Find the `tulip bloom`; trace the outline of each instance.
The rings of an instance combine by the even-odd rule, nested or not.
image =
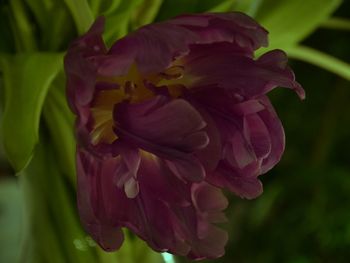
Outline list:
[[[222,256],[228,237],[216,224],[226,220],[223,212],[228,203],[220,189],[225,188],[243,198],[256,198],[263,190],[258,176],[268,171],[280,160],[285,145],[283,128],[266,94],[275,87],[281,86],[293,89],[303,99],[304,91],[294,78],[294,74],[288,66],[285,53],[279,50],[273,50],[254,60],[254,50],[267,45],[267,31],[249,17],[241,13],[221,14],[198,14],[182,15],[167,21],[145,26],[114,43],[108,51],[101,37],[104,23],[102,18],[98,19],[89,31],[71,44],[65,59],[68,99],[73,112],[77,115],[76,128],[77,140],[78,206],[81,219],[86,231],[106,250],[119,249],[123,241],[122,227],[126,227],[143,239],[156,251],[165,251],[193,259],[216,258]]]

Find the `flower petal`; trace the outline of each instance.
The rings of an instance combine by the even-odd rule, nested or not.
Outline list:
[[[250,51],[250,53],[262,46],[267,46],[267,31],[263,28],[255,21],[243,13],[235,12],[222,14],[218,13],[196,14],[180,15],[169,22],[190,29],[200,35],[201,43],[228,42],[235,44],[237,46]]]
[[[285,147],[285,135],[284,130],[282,124],[275,111],[272,105],[266,96],[259,99],[265,105],[265,110],[258,113],[260,117],[264,122],[269,132],[271,140],[271,151],[269,155],[263,160],[261,173],[265,173],[275,166],[280,160],[284,151]]]
[[[267,46],[267,31],[249,17],[242,13],[228,13],[226,14],[198,14],[178,16],[171,20],[141,27],[141,28],[118,41],[111,47],[108,56],[99,61],[100,65],[99,72],[102,75],[123,75],[127,73],[132,64],[136,63],[138,70],[143,74],[159,72],[168,67],[175,58],[188,53],[190,44],[205,44],[217,42],[229,42],[242,52],[252,57],[253,51],[262,46]]]
[[[244,117],[243,124],[243,132],[246,139],[253,149],[255,154],[256,158],[266,158],[270,154],[271,148],[271,139],[267,128],[262,120],[258,114],[251,114]]]
[[[205,87],[217,87],[232,91],[236,96],[241,98],[241,102],[245,99],[252,99],[264,95],[275,87],[280,86],[286,87],[295,90],[300,97],[304,99],[304,91],[301,87],[295,80],[294,74],[286,64],[287,58],[284,52],[279,50],[274,50],[267,53],[262,56],[256,61],[244,55],[208,53],[203,46],[197,45],[192,47],[190,55],[186,58],[185,74],[191,75],[194,81],[191,85],[192,90],[199,91]]]
[[[201,164],[191,153],[206,146],[209,141],[207,135],[202,130],[206,125],[199,113],[185,100],[179,99],[170,101],[160,96],[142,103],[135,104],[123,103],[119,104],[115,107],[114,116],[116,124],[116,132],[118,136],[133,142],[136,146],[168,160],[167,162],[169,166],[176,175],[181,176],[190,180],[202,180],[205,175],[204,170]]]
[[[188,96],[210,114],[220,132],[221,141],[222,145],[221,160],[214,171],[209,171],[206,180],[214,185],[227,188],[231,191],[242,197],[249,198],[256,198],[262,191],[262,187],[261,183],[257,177],[265,171],[267,167],[271,168],[276,162],[281,155],[284,148],[284,136],[280,133],[279,126],[281,129],[280,122],[276,115],[272,115],[273,109],[267,97],[238,102],[230,91],[208,89],[196,92]],[[264,165],[265,162],[269,166]]]
[[[78,159],[78,200],[81,219],[86,229],[103,248],[110,251],[118,248],[123,241],[121,227],[127,227],[148,243],[154,249],[158,251],[167,251],[183,256],[190,254],[194,258],[215,258],[223,254],[228,235],[211,224],[214,219],[222,218],[222,211],[226,206],[227,202],[218,189],[203,183],[192,187],[191,183],[186,183],[176,177],[162,160],[152,155],[143,155],[137,177],[140,189],[139,194],[134,198],[128,198],[126,193],[114,183],[118,168],[123,165],[121,157],[114,157],[103,159],[99,159],[83,150],[79,150]],[[216,198],[209,205],[203,204],[198,198],[204,195]],[[205,232],[197,233],[196,229],[200,225],[205,226]],[[219,242],[211,245],[213,236]],[[213,247],[210,251],[207,247]]]
[[[77,107],[84,106],[91,102],[93,98],[97,71],[96,66],[88,62],[89,57],[102,56],[107,52],[102,38],[102,34],[104,26],[104,19],[101,17],[95,22],[87,33],[74,41],[69,47],[64,61],[67,78],[67,86],[68,100],[73,111],[77,113]]]
[[[261,194],[263,190],[261,181],[257,178],[257,174],[259,174],[259,169],[260,165],[257,163],[252,163],[243,169],[239,170],[234,168],[234,167],[223,161],[219,163],[218,167],[212,174],[208,175],[208,180],[215,185],[219,187],[223,187],[227,188],[234,193],[243,198],[251,199],[255,198]]]
[[[175,57],[188,53],[188,46],[192,43],[197,42],[198,37],[191,30],[164,22],[161,23],[145,26],[124,38],[116,42],[111,48],[107,57],[101,61],[99,73],[102,75],[122,75],[126,74],[133,63],[136,63],[138,70],[143,74],[159,72],[168,67]]]
[[[111,205],[108,200],[108,196],[112,197],[115,193],[111,187],[105,188],[103,182],[101,185],[101,179],[99,175],[104,172],[108,172],[105,177],[112,175],[114,165],[110,162],[104,164],[103,168],[95,161],[93,157],[83,150],[79,149],[77,155],[78,192],[78,208],[81,220],[85,229],[99,244],[102,248],[108,251],[112,251],[117,249],[122,245],[124,238],[120,226],[113,223],[113,218],[108,213],[110,210]]]

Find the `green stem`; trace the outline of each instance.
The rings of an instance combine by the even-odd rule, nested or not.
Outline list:
[[[321,27],[330,29],[341,30],[350,30],[350,21],[349,19],[334,17],[332,17],[322,23]]]
[[[283,49],[288,53],[289,57],[303,61],[320,67],[346,79],[350,81],[350,64],[344,62],[332,56],[317,50],[313,49],[309,47],[301,46],[293,46],[295,47],[290,47]]]
[[[27,208],[25,221],[27,224],[25,229],[27,234],[26,239],[23,240],[24,249],[20,258],[27,260],[21,262],[28,262],[32,263],[43,262],[52,262],[56,263],[67,262],[87,263],[92,262],[96,262],[97,256],[94,250],[89,247],[86,241],[86,234],[82,229],[75,208],[75,198],[71,194],[54,156],[52,149],[48,146],[52,145],[49,140],[45,139],[45,134],[42,134],[42,139],[36,150],[34,158],[20,179],[23,183],[24,187],[25,207]],[[81,247],[76,245],[76,241],[80,241]]]

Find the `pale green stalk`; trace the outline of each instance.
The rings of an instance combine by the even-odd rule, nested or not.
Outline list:
[[[342,77],[350,81],[350,64],[347,63],[330,55],[306,46],[295,46],[284,48],[284,50],[288,53],[289,57],[303,61],[312,64],[329,71]]]

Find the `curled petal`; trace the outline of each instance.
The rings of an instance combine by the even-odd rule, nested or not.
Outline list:
[[[232,92],[242,101],[248,99],[253,99],[258,97],[264,95],[275,87],[280,86],[290,88],[296,91],[301,98],[305,96],[304,91],[296,81],[293,73],[286,63],[287,58],[284,52],[279,50],[274,50],[265,54],[256,61],[251,58],[241,55],[229,54],[223,55],[212,53],[209,55],[201,55],[202,53],[207,54],[206,47],[198,45],[193,47],[192,52],[186,59],[187,62],[185,70],[187,74],[193,76],[194,80],[192,84],[192,89],[199,91],[206,87],[218,87]]]
[[[261,169],[262,169],[261,173],[265,173],[275,166],[280,160],[284,151],[285,147],[285,135],[284,130],[282,124],[275,111],[272,105],[267,97],[263,97],[259,100],[265,105],[265,110],[258,113],[261,119],[265,124],[269,132],[271,140],[271,152],[263,161]]]
[[[244,118],[243,123],[243,133],[247,141],[252,148],[255,154],[256,158],[260,159],[261,158],[266,158],[270,154],[271,148],[271,140],[270,135],[266,126],[263,121],[258,114],[250,114]]]

